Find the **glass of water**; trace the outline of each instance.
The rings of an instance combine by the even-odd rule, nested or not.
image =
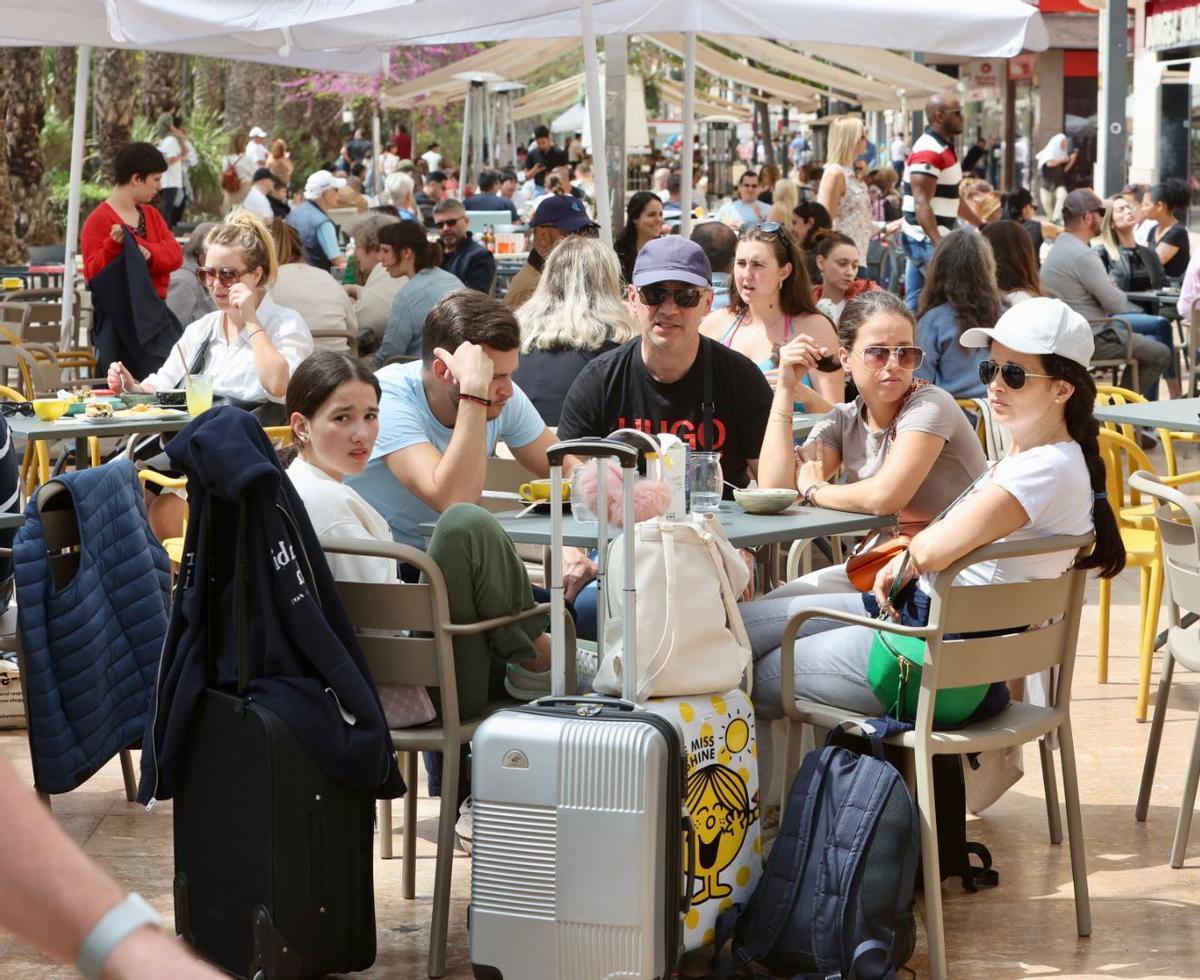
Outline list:
[[[714,512],[718,510],[723,493],[723,475],[719,452],[693,452],[689,454],[688,473],[688,483],[690,494],[690,510],[694,512]]]

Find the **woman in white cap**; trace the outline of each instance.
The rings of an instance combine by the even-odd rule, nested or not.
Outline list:
[[[984,472],[944,516],[913,537],[904,562],[900,554],[877,574],[872,592],[760,600],[741,606],[756,658],[752,699],[761,718],[781,716],[779,639],[788,618],[804,609],[819,606],[874,617],[884,608],[903,625],[922,626],[928,623],[931,577],[974,550],[993,542],[1095,532],[1095,547],[1077,566],[1097,569],[1102,577],[1114,577],[1124,566],[1125,550],[1105,492],[1105,471],[1098,444],[1099,425],[1093,415],[1095,383],[1087,369],[1095,346],[1088,322],[1060,301],[1039,296],[1006,311],[993,328],[972,328],[961,335],[963,346],[991,349],[979,369],[994,417],[1011,435],[1009,455]],[[802,627],[795,645],[795,695],[875,716],[887,710],[867,684],[867,667],[874,629],[811,619]],[[985,584],[1058,578],[1076,559],[1070,551],[978,563],[960,573],[959,582]],[[1003,709],[1009,698],[1004,683],[991,688],[971,719],[986,717]],[[887,601],[897,575],[903,576],[894,601]]]

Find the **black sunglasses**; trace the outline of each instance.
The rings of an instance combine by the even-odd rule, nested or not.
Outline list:
[[[1021,366],[1011,362],[1007,362],[1002,365],[993,360],[989,359],[979,363],[979,376],[982,383],[987,386],[995,377],[999,373],[1004,384],[1011,390],[1018,390],[1024,387],[1027,378],[1032,377],[1056,380],[1055,376],[1028,372]]]
[[[35,414],[32,404],[28,401],[10,402],[0,402],[0,416],[9,417],[16,415],[30,417]]]
[[[456,224],[460,221],[465,219],[465,215],[450,219],[436,220],[435,219],[434,226],[440,229],[448,227]]]
[[[689,286],[670,288],[658,285],[649,285],[636,289],[642,302],[647,306],[656,307],[662,305],[669,296],[673,297],[675,304],[681,308],[694,308],[699,304],[702,296],[702,290],[697,287]]]

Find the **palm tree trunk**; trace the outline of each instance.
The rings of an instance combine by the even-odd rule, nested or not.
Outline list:
[[[40,137],[45,117],[46,104],[42,74],[42,50],[38,48],[11,48],[4,63],[5,69],[0,78],[8,91],[22,93],[22,97],[9,102],[5,119],[10,188],[14,213],[14,232],[28,245],[51,243],[56,236],[50,220],[47,195],[43,186],[44,168]]]
[[[241,61],[233,61],[226,79],[224,121],[226,130],[232,133],[247,133],[254,124],[255,82],[255,65]]]
[[[193,61],[194,93],[194,111],[199,112],[208,112],[219,115],[224,113],[226,79],[230,63],[226,60],[203,57],[195,57]]]
[[[179,113],[182,82],[182,56],[164,52],[145,52],[143,60],[143,77],[139,94],[138,111],[141,117],[154,121],[161,114],[166,112]]]
[[[65,120],[72,116],[77,62],[77,49],[73,47],[56,47],[54,51],[54,60],[52,90],[52,103],[55,111],[59,118]]]
[[[253,104],[251,124],[262,127],[269,134],[273,134],[278,126],[278,111],[280,99],[280,90],[278,84],[278,70],[275,66],[262,64],[252,66]]]
[[[15,233],[13,205],[9,177],[7,140],[0,140],[0,263],[9,264],[22,264],[26,258],[25,250]],[[0,84],[0,119],[6,116],[9,102],[7,85]],[[3,67],[5,76],[14,48],[0,49],[0,63]]]
[[[94,110],[98,124],[101,171],[101,181],[109,183],[115,182],[114,161],[117,150],[131,139],[137,87],[137,52],[104,48],[95,50]]]

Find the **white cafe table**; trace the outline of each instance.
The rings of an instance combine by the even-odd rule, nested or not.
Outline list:
[[[179,431],[191,421],[191,416],[181,411],[173,414],[149,417],[119,416],[97,422],[87,421],[83,415],[66,416],[54,421],[44,421],[38,418],[13,414],[6,419],[13,438],[23,442],[49,442],[71,439],[75,442],[76,467],[87,467],[90,456],[87,450],[87,439],[91,437],[108,438]]]
[[[1122,423],[1151,428],[1164,428],[1172,431],[1191,432],[1200,432],[1200,398],[1182,398],[1170,400],[1097,407],[1094,412],[1095,417],[1102,422]]]
[[[750,548],[818,537],[847,534],[892,526],[896,522],[893,515],[878,516],[794,505],[777,515],[753,515],[745,513],[735,502],[723,501],[717,515],[735,547]],[[499,513],[494,515],[514,543],[549,546],[551,522],[545,506],[523,516],[517,516],[521,511]],[[596,545],[596,522],[579,522],[569,512],[564,519],[564,543],[570,546],[587,547]],[[428,537],[432,535],[435,525],[429,522],[420,526],[421,533]],[[619,529],[609,525],[610,537],[616,537]]]

